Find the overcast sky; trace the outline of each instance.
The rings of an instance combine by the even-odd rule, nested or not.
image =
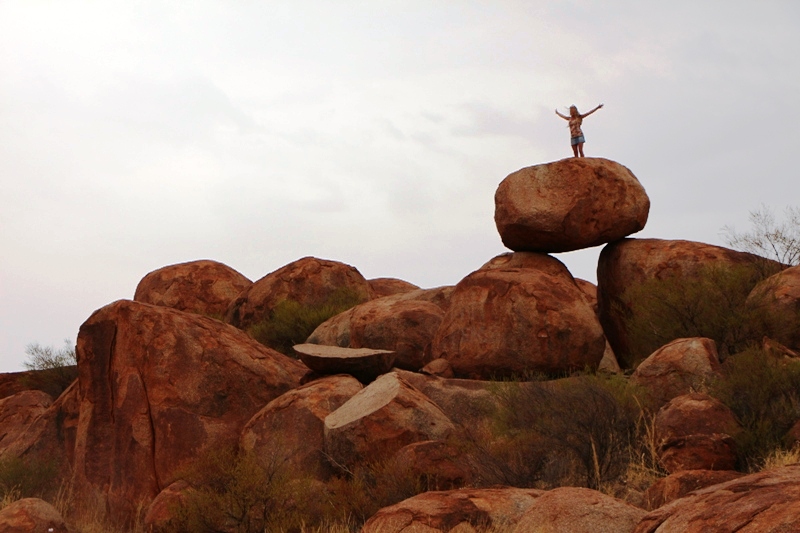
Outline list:
[[[220,260],[253,280],[305,255],[337,260],[356,266],[365,277],[398,277],[424,287],[454,284],[504,249],[493,222],[493,192],[504,177],[517,169],[570,156],[567,125],[552,112],[576,104],[583,112],[602,102],[606,107],[585,120],[586,155],[606,157],[629,167],[646,188],[652,202],[648,226],[636,236],[724,243],[719,231],[726,225],[748,229],[748,213],[763,203],[779,212],[787,205],[800,205],[797,159],[800,119],[800,1],[464,1],[74,2],[0,0],[0,371],[20,370],[28,343],[57,346],[76,338],[79,325],[96,309],[120,298],[131,298],[141,277],[161,266],[198,259]],[[598,248],[558,256],[577,277],[594,281]]]

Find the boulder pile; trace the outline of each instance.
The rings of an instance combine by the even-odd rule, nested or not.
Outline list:
[[[744,422],[709,391],[723,378],[722,351],[712,339],[689,335],[672,338],[645,354],[636,353],[628,319],[643,310],[636,292],[652,280],[672,280],[679,291],[710,269],[777,267],[751,255],[701,243],[628,238],[646,225],[650,202],[638,179],[625,166],[600,158],[574,158],[522,169],[503,179],[495,196],[495,223],[501,240],[512,252],[496,256],[452,286],[426,289],[392,277],[368,280],[351,265],[310,257],[301,258],[253,282],[229,267],[208,259],[164,267],[143,277],[132,300],[115,301],[94,312],[79,329],[77,347],[78,379],[56,399],[41,391],[27,389],[19,376],[0,376],[0,461],[52,461],[77,496],[98,501],[110,520],[128,524],[141,519],[150,532],[174,530],[190,503],[229,482],[244,517],[260,504],[287,514],[305,497],[321,508],[332,502],[345,502],[367,532],[569,531],[573,532],[800,531],[800,466],[788,466],[745,476],[739,448]],[[772,304],[782,318],[769,325],[776,338],[763,340],[775,359],[796,358],[800,270],[788,269],[755,287],[746,302],[750,309]],[[23,499],[0,510],[0,523],[18,530],[68,530],[59,513],[40,500]],[[645,422],[653,470],[663,478],[644,487],[619,466],[643,418],[630,417],[634,404],[653,419]],[[569,411],[582,413],[580,431],[570,431],[567,411],[549,419],[524,401],[536,387],[580,399]],[[553,254],[605,244],[599,260],[597,285],[575,278]],[[273,327],[288,307],[297,311],[290,324],[290,350],[280,354],[253,330]],[[255,465],[267,466],[277,491],[265,495]],[[252,458],[233,473],[220,474],[222,457]],[[215,482],[198,481],[198,468],[208,469]],[[576,486],[555,487],[554,478],[605,490]],[[619,400],[623,387],[637,391],[634,399]],[[228,517],[218,530],[236,530]],[[626,478],[614,486],[601,481]],[[569,376],[587,370],[596,376]]]

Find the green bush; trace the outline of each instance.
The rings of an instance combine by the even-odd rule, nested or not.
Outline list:
[[[363,298],[352,289],[340,288],[322,303],[315,305],[303,305],[293,300],[288,299],[280,302],[272,309],[267,319],[248,328],[248,333],[259,342],[289,356],[295,357],[291,346],[305,342],[312,332],[322,323],[330,318],[355,306],[362,302]]]
[[[615,480],[625,472],[630,456],[630,450],[636,441],[642,409],[645,404],[644,396],[621,377],[584,376],[555,382],[541,383],[535,382],[510,384],[497,390],[500,407],[498,415],[496,430],[502,444],[500,451],[507,464],[519,463],[519,459],[529,458],[528,467],[522,479],[507,479],[511,484],[555,486],[571,482],[596,489],[605,483]]]
[[[719,266],[705,268],[691,277],[675,276],[662,279],[654,278],[634,286],[626,291],[625,296],[630,311],[623,313],[630,354],[620,354],[625,366],[634,366],[662,346],[678,338],[705,337],[715,340],[721,359],[745,349],[765,336],[777,336],[778,332],[773,331],[778,321],[770,321],[770,305],[744,305],[754,286],[770,273],[751,265],[723,267]]]
[[[783,446],[783,440],[787,432],[800,417],[800,362],[778,359],[757,348],[752,348],[728,358],[723,365],[723,377],[711,385],[711,394],[731,408],[744,430],[736,437],[741,470],[751,470],[757,468],[771,452]]]
[[[36,497],[45,499],[54,495],[60,484],[60,479],[56,461],[41,461],[12,457],[0,459],[0,499],[4,499],[13,494],[19,498]]]

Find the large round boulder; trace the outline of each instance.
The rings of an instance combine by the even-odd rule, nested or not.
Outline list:
[[[554,162],[525,168],[511,174],[500,183],[495,195],[495,222],[504,245],[512,250],[550,253],[571,251],[591,247],[621,239],[644,228],[648,217],[650,202],[645,190],[629,169],[615,162],[600,158],[570,158]]]
[[[800,464],[760,472],[694,491],[645,515],[633,533],[779,533],[800,531]]]
[[[789,348],[795,350],[800,350],[800,266],[792,266],[764,280],[754,287],[747,300],[748,307],[756,311],[758,316],[764,321],[770,337]]]
[[[272,401],[252,417],[243,430],[239,445],[242,450],[264,458],[268,464],[281,464],[296,477],[310,477],[325,480],[334,472],[324,454],[324,420],[329,414],[337,409],[364,387],[354,378],[346,374],[322,378],[285,393]]]
[[[222,319],[232,301],[243,291],[252,285],[251,281],[235,270],[219,262],[208,260],[199,260],[164,267],[149,273],[140,281],[135,291],[134,300],[139,302],[168,307],[175,309],[204,315]]]
[[[677,339],[660,348],[640,363],[630,378],[632,382],[647,390],[658,408],[677,396],[706,388],[712,381],[721,377],[721,366],[719,361],[715,342],[707,338]]]
[[[76,350],[79,370],[79,413],[75,449],[75,480],[77,488],[105,496],[112,517],[128,518],[140,501],[151,499],[176,479],[177,473],[191,465],[201,455],[215,448],[236,445],[241,430],[249,419],[271,400],[296,387],[307,369],[300,363],[261,345],[240,330],[213,319],[168,308],[129,301],[117,301],[93,313],[80,328]]]
[[[328,305],[355,305],[372,299],[374,295],[369,283],[356,268],[339,262],[309,257],[305,257],[289,264],[265,276],[243,291],[229,306],[226,313],[225,321],[241,329],[246,329],[269,318],[275,307],[283,301],[292,301],[307,307],[320,307]]]
[[[317,327],[307,340],[308,343],[354,348],[368,348],[390,350],[396,354],[394,363],[397,367],[414,371],[418,370],[431,360],[431,342],[442,321],[445,312],[437,305],[428,301],[416,300],[389,296],[364,303],[331,318]]]
[[[563,487],[551,490],[538,497],[525,512],[513,530],[513,533],[527,533],[540,531],[550,533],[596,533],[600,532],[629,533],[633,531],[639,521],[646,512],[625,502],[591,489],[576,487]]]
[[[459,282],[451,298],[450,306],[433,340],[431,357],[448,359],[457,377],[484,379],[524,375],[537,372],[555,374],[597,366],[602,359],[605,348],[605,338],[597,317],[566,267],[554,258],[543,254],[519,253],[497,258]]]
[[[334,462],[349,468],[356,464],[374,462],[388,459],[401,448],[410,443],[428,440],[443,440],[455,433],[455,425],[431,400],[399,377],[396,372],[383,375],[355,395],[325,418],[324,425],[325,452]]]
[[[694,305],[703,304],[716,308],[722,308],[712,298],[731,298],[728,287],[750,291],[764,268],[779,268],[778,264],[753,255],[703,243],[679,240],[641,239],[624,239],[607,245],[600,254],[597,271],[598,285],[597,291],[599,316],[607,338],[622,368],[630,368],[660,346],[676,338],[698,336],[697,332],[688,330],[651,345],[641,339],[643,332],[631,330],[632,321],[652,313],[653,305],[659,305],[664,298],[678,296]],[[719,286],[716,294],[711,294],[702,286],[703,279]],[[648,333],[655,327],[663,329],[664,324],[648,327]],[[659,290],[666,293],[653,296]]]
[[[742,429],[732,411],[718,400],[706,394],[700,393],[691,393],[674,398],[657,412],[654,424],[655,437],[658,450],[660,463],[668,472],[672,473],[683,470],[734,470],[737,458],[734,438]]]
[[[510,529],[517,523],[523,514],[544,491],[536,489],[512,488],[488,488],[484,489],[460,489],[448,491],[429,491],[380,510],[366,522],[360,533],[398,533],[407,532],[444,533],[452,531],[472,531],[497,528]]]

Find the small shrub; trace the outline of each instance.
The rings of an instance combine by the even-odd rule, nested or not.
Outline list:
[[[776,337],[778,333],[773,330],[778,321],[770,320],[770,305],[744,305],[753,287],[769,273],[750,265],[724,267],[718,266],[705,268],[693,276],[676,276],[663,279],[653,278],[630,288],[624,295],[630,311],[618,310],[624,316],[630,354],[623,354],[625,366],[634,366],[662,346],[678,338],[705,337],[713,339],[722,358],[745,349],[765,336]]]
[[[637,423],[642,411],[634,391],[623,384],[623,380],[612,377],[586,376],[562,382],[514,384],[504,388],[498,397],[501,406],[498,421],[498,433],[507,440],[507,446],[521,457],[531,457],[536,470],[527,473],[527,484],[539,480],[549,485],[559,485],[567,481],[597,489],[604,483],[617,478],[625,471],[630,457],[630,448],[636,439]]]
[[[54,495],[60,480],[56,461],[42,461],[12,457],[0,459],[0,498],[6,499],[13,495],[18,498],[36,497],[46,499]]]
[[[736,438],[741,468],[745,470],[757,469],[769,454],[782,447],[784,437],[793,424],[800,418],[800,362],[781,360],[772,357],[759,348],[752,348],[728,358],[723,365],[723,377],[712,384],[711,393],[730,408],[744,429]]]
[[[26,351],[28,358],[23,364],[31,372],[23,378],[23,384],[31,389],[41,390],[56,398],[78,377],[77,362],[75,348],[69,340],[65,340],[64,348],[56,349],[52,347],[43,347],[36,343],[28,345]]]
[[[355,306],[363,301],[362,297],[353,290],[345,288],[339,288],[329,298],[319,305],[303,305],[293,300],[288,299],[280,302],[272,309],[267,319],[248,328],[248,333],[259,342],[289,356],[294,357],[293,346],[304,342],[319,325],[330,318]]]

